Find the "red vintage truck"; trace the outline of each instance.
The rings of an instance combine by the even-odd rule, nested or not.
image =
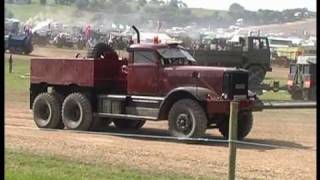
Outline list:
[[[137,30],[138,38],[138,43],[132,45],[127,49],[129,58],[119,58],[116,52],[106,44],[100,43],[94,47],[94,58],[75,58],[71,59],[51,58],[35,58],[31,59],[30,107],[33,111],[34,121],[39,128],[64,128],[74,130],[91,130],[108,125],[111,121],[118,129],[140,129],[147,120],[158,121],[167,120],[170,132],[173,136],[182,137],[203,137],[207,128],[218,128],[224,137],[228,137],[229,106],[232,100],[239,100],[239,115],[238,138],[241,139],[248,135],[252,127],[253,120],[252,111],[260,110],[256,105],[259,101],[254,94],[248,93],[248,71],[234,68],[198,66],[192,56],[184,49],[176,44],[139,44],[139,34]]]

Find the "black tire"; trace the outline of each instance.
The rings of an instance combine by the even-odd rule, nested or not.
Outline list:
[[[311,87],[311,88],[308,92],[308,100],[315,101],[317,100],[316,86],[315,86]]]
[[[69,95],[65,98],[65,99],[62,106],[62,120],[64,124],[67,129],[76,130],[85,130],[83,131],[89,130],[93,122],[92,108],[89,99],[84,95],[80,93],[73,93]]]
[[[62,129],[64,126],[61,120],[61,103],[59,100],[59,96],[58,98],[56,94],[46,93],[41,93],[34,99],[32,110],[33,108],[33,117],[37,127],[42,128]]]
[[[29,55],[33,50],[33,47],[28,47],[24,49],[24,53],[25,55]]]
[[[263,81],[265,79],[266,71],[260,66],[256,65],[252,65],[248,67],[249,76],[248,80],[249,86],[249,90],[254,90],[258,88],[259,88],[259,86]]]
[[[100,59],[98,58],[103,58],[103,54],[104,52],[108,52],[117,53],[112,48],[105,43],[97,43],[94,47],[89,49],[87,53],[87,57],[89,58]]]
[[[169,130],[172,136],[181,137],[188,137],[186,138],[195,137],[203,137],[207,128],[207,123],[208,121],[205,113],[203,109],[197,101],[190,99],[181,99],[174,103],[169,112],[169,121],[168,119]]]
[[[62,110],[62,104],[64,100],[64,96],[61,94],[57,92],[53,92],[49,93],[56,97],[59,102],[59,105]],[[58,127],[58,129],[64,129],[65,126],[64,125],[62,121],[61,112],[60,110],[60,123]]]
[[[102,131],[109,127],[109,126],[112,122],[112,120],[107,118],[98,117],[94,117],[93,120],[93,122],[90,128],[91,131]]]
[[[142,128],[146,121],[144,120],[134,120],[118,119],[114,119],[113,122],[116,128],[119,129],[134,130]]]
[[[253,119],[252,112],[246,111],[240,111],[238,114],[238,130],[237,134],[238,140],[241,140],[247,136],[250,132],[252,128],[253,124]],[[218,126],[220,133],[225,137],[223,138],[228,139],[229,133],[229,116],[225,116],[218,124]]]
[[[304,95],[302,94],[304,94],[302,90],[300,91],[293,91],[291,94],[291,98],[294,100],[303,100],[304,98],[303,97]]]

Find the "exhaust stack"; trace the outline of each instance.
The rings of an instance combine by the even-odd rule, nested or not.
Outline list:
[[[133,25],[132,26],[133,30],[134,29],[137,34],[137,43],[140,44],[140,33],[138,29]]]

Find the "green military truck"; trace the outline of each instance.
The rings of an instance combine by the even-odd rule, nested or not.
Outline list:
[[[237,67],[247,69],[249,72],[249,89],[254,92],[258,94],[262,93],[261,83],[264,79],[267,71],[272,71],[270,57],[271,56],[270,51],[268,39],[267,37],[253,36],[247,37],[240,37],[238,42],[230,43],[225,39],[221,38],[217,38],[207,42],[198,47],[192,49],[190,52],[194,57],[200,65],[211,66]]]

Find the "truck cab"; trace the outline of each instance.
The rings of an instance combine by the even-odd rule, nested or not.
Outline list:
[[[168,77],[168,73],[173,72],[173,67],[182,66],[187,66],[195,65],[196,61],[182,48],[175,44],[171,45],[158,44],[146,44],[144,45],[133,45],[128,48],[129,55],[128,68],[127,66],[128,76],[128,94],[139,95],[163,96],[167,93],[173,88],[171,83],[173,82],[172,76]],[[188,79],[192,79],[191,75],[190,77],[185,78]]]

